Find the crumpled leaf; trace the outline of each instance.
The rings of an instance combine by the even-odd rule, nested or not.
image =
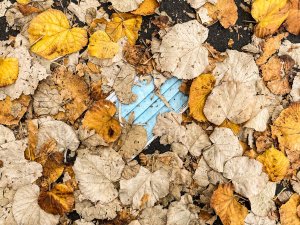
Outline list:
[[[277,225],[276,220],[272,220],[267,217],[262,217],[254,215],[253,213],[249,213],[245,219],[245,225]]]
[[[121,12],[129,12],[134,10],[137,9],[142,2],[146,0],[121,0],[123,1],[115,0],[109,0],[109,2],[111,2],[113,7],[117,10]]]
[[[291,33],[295,35],[299,35],[300,33],[300,23],[298,23],[300,16],[300,4],[299,0],[291,0],[290,2],[291,4],[287,19],[286,18],[285,25],[286,29]]]
[[[145,16],[154,14],[156,9],[159,7],[159,2],[158,4],[157,0],[144,0],[139,6],[137,9],[131,12],[133,14]]]
[[[215,210],[216,214],[220,217],[221,220],[224,225],[229,225],[233,224],[238,225],[244,225],[244,220],[248,213],[248,212],[247,208],[239,203],[234,196],[234,189],[233,185],[229,183],[230,184],[220,184],[216,190],[214,192],[211,198],[211,202],[210,203],[211,207]]]
[[[17,190],[13,200],[12,209],[14,217],[18,225],[34,225],[32,224],[41,225],[56,225],[59,220],[59,216],[52,215],[42,210],[38,204],[39,188],[37,185],[27,185]]]
[[[176,224],[185,225],[190,225],[194,223],[198,220],[198,214],[192,211],[193,203],[192,197],[190,195],[186,194],[181,197],[180,201],[172,202],[169,207],[168,209],[167,216],[167,225],[178,225]]]
[[[100,156],[92,155],[88,154],[84,156],[77,157],[73,168],[75,173],[76,178],[79,183],[79,187],[83,195],[88,199],[94,202],[98,201],[103,204],[108,203],[115,199],[118,195],[118,192],[115,187],[113,183],[119,180],[121,176],[122,171],[125,165],[120,155],[113,150],[109,149],[105,149],[100,152]]]
[[[249,198],[249,200],[251,204],[251,210],[255,215],[263,217],[268,216],[271,212],[276,210],[275,202],[273,200],[276,190],[276,183],[270,182],[268,182],[264,189],[257,195]]]
[[[50,115],[59,120],[62,120],[74,123],[88,107],[90,100],[89,92],[88,87],[83,78],[81,78],[77,75],[74,75],[61,66],[54,71],[50,77],[40,83],[34,95],[33,107],[35,114],[39,116],[43,116]]]
[[[300,196],[297,194],[293,194],[290,198],[288,202],[282,205],[279,210],[280,215],[280,219],[281,225],[299,225],[300,223],[300,219],[297,214],[297,207],[299,206],[300,202]]]
[[[19,63],[17,58],[1,58],[0,56],[0,87],[2,87],[13,84],[17,79],[19,71]]]
[[[263,167],[261,163],[253,159],[247,158],[249,157],[236,157],[229,160],[225,163],[224,169],[223,176],[229,179],[231,179],[234,186],[236,192],[248,198],[252,197],[259,194],[265,187],[268,181],[268,175],[261,171]]]
[[[128,42],[133,46],[138,38],[138,33],[141,27],[142,21],[142,17],[138,15],[135,15],[127,13],[113,13],[111,17],[111,21],[107,22],[105,30],[106,32],[114,42],[116,42],[123,37],[127,36]],[[124,1],[114,0],[114,1],[118,2],[122,2]],[[133,1],[131,0],[126,0],[129,1]]]
[[[39,81],[44,79],[49,75],[44,65],[39,61],[35,58],[31,56],[28,50],[28,46],[29,44],[26,38],[19,33],[16,37],[14,44],[14,48],[10,46],[6,46],[6,42],[0,42],[0,57],[4,57],[3,56],[11,58],[17,58],[19,62],[19,74],[16,82],[8,86],[0,88],[0,100],[5,99],[7,95],[13,100],[19,98],[22,94],[29,95],[33,94],[39,83]]]
[[[55,184],[51,190],[49,191],[45,190],[41,190],[40,194],[38,198],[38,203],[41,208],[48,213],[54,214],[55,215],[59,214],[62,215],[73,210],[75,200],[74,199],[73,188],[68,186],[69,185],[62,184],[58,183],[60,184]]]
[[[256,92],[254,84],[250,86],[244,83],[232,82],[224,82],[220,85],[215,87],[210,94],[207,99],[205,103],[204,110],[204,114],[209,121],[217,125],[220,125],[227,119],[236,124],[240,124],[245,122],[251,118],[252,111],[255,105],[256,97]]]
[[[50,60],[78,51],[84,47],[87,43],[87,33],[85,29],[81,28],[71,28],[68,20],[66,16],[61,11],[53,9],[48,9],[37,16],[30,22],[28,30],[29,38],[31,45],[31,51],[38,55]]]
[[[96,102],[95,102],[93,106],[86,112],[85,116],[82,121],[83,126],[90,129],[94,129],[105,141],[109,143],[114,141],[117,140],[121,133],[121,127],[119,121],[117,120],[113,117],[116,112],[116,108],[114,104],[109,101],[105,100],[100,100]]]
[[[236,137],[230,129],[226,128],[215,128],[214,132],[209,137],[213,145],[210,147],[205,151],[204,150],[203,156],[208,165],[215,170],[219,172],[223,172],[225,162],[236,156],[241,156],[243,153],[243,149],[239,142],[238,138]]]
[[[280,151],[279,151],[273,147],[269,149],[268,149],[262,154],[257,157],[257,160],[263,164],[264,166],[264,170],[269,176],[270,180],[274,182],[278,182],[282,180],[284,178],[288,171],[290,165],[289,162],[288,158]]]
[[[208,50],[201,44],[207,39],[208,35],[208,29],[202,25],[196,20],[192,20],[187,22],[173,26],[162,39],[161,43],[157,46],[152,45],[152,52],[154,55],[155,60],[161,72],[167,72],[180,79],[192,79],[196,77],[203,72],[208,65]]]
[[[291,163],[299,161],[300,150],[299,152],[300,146],[300,103],[293,103],[287,108],[281,111],[280,114],[271,127],[272,133],[273,138],[277,138],[279,143],[280,150],[285,152]]]
[[[88,53],[89,55],[95,57],[102,59],[107,59],[112,58],[118,53],[119,49],[119,45],[111,40],[107,33],[103,31],[99,30],[97,31],[91,35],[90,40],[89,38]]]
[[[207,97],[212,90],[214,86],[215,82],[215,77],[210,74],[203,74],[193,80],[192,84],[190,88],[189,100],[188,103],[190,111],[190,115],[195,119],[200,122],[203,122],[208,121],[207,120],[203,112],[203,110],[205,103]]]
[[[253,17],[258,23],[258,24],[255,28],[255,35],[258,37],[264,37],[271,34],[275,33],[282,23],[284,22],[288,15],[289,11],[289,2],[286,0],[255,0],[252,4],[251,14]]]
[[[125,205],[132,204],[132,208],[139,209],[147,207],[151,207],[161,198],[165,197],[169,192],[169,176],[167,171],[163,169],[158,170],[152,173],[144,167],[140,167],[139,173],[135,177],[128,180],[121,179],[120,184],[120,188],[119,195],[121,202]]]
[[[21,119],[26,112],[30,102],[31,98],[30,96],[21,95],[21,97],[17,99],[13,100],[9,97],[8,98],[7,96],[5,100],[0,100],[0,109],[1,107],[0,114],[0,124],[9,125],[14,125],[18,124]]]
[[[72,127],[61,121],[53,120],[41,119],[38,123],[39,128],[38,133],[38,140],[37,149],[39,149],[46,143],[51,139],[55,140],[55,141],[57,145],[58,151],[62,152],[66,150],[75,151],[76,151],[80,143],[75,132]]]

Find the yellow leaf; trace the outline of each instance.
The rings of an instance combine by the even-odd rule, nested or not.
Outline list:
[[[295,35],[300,35],[300,1],[298,0],[291,0],[291,6],[288,17],[287,18],[285,24],[286,29],[291,33]]]
[[[139,6],[139,8],[133,11],[132,10],[132,14],[145,16],[154,14],[157,7],[158,9],[159,5],[160,4],[156,1],[158,0],[144,0]]]
[[[277,137],[278,138],[279,146],[280,150],[285,151],[290,161],[293,162],[299,160],[300,150],[300,103],[295,103],[293,104],[292,104],[287,108],[282,111],[277,119],[276,119],[271,127],[272,133],[273,138]]]
[[[75,200],[74,199],[73,188],[68,186],[64,184],[56,184],[50,191],[44,190],[41,191],[38,199],[38,203],[43,210],[49,213],[54,214],[58,214],[63,215],[64,213],[72,211],[74,204]]]
[[[254,19],[258,22],[257,26],[255,28],[255,35],[258,37],[264,37],[272,34],[275,33],[282,23],[284,22],[288,15],[289,8],[289,4],[288,0],[255,0],[252,5],[251,15],[252,15]]]
[[[81,28],[71,28],[68,20],[64,13],[58,10],[52,9],[48,9],[37,16],[30,22],[28,30],[29,38],[31,45],[31,51],[49,60],[55,59],[62,56],[78,51],[84,47],[87,43],[87,33],[85,29]]]
[[[268,149],[262,154],[257,157],[257,160],[263,164],[264,168],[264,170],[268,175],[271,181],[276,182],[280,181],[284,178],[288,171],[289,167],[289,161],[287,157],[280,151],[273,147],[269,149]]]
[[[18,124],[18,123],[25,113],[26,112],[30,102],[30,96],[21,95],[19,99],[11,100],[10,97],[6,97],[6,99],[0,101],[0,124],[9,125],[14,125]]]
[[[219,217],[224,225],[244,225],[244,220],[248,213],[248,212],[247,208],[239,203],[234,196],[233,191],[234,189],[232,184],[228,183],[229,184],[220,184],[216,190],[214,191],[210,201],[211,206]]]
[[[14,58],[1,58],[0,56],[0,87],[2,87],[13,84],[17,80],[19,71],[19,64],[18,59]]]
[[[234,123],[227,119],[220,125],[218,126],[221,127],[225,127],[231,129],[234,134],[237,135],[238,135],[241,129],[241,127],[237,124]]]
[[[109,101],[105,100],[99,100],[89,109],[85,115],[84,120],[83,118],[82,123],[86,128],[93,129],[107,142],[110,143],[115,141],[120,136],[121,132],[121,127],[119,121],[117,120],[113,117],[116,112],[116,108],[114,104]]]
[[[107,59],[112,58],[117,54],[119,49],[119,45],[111,40],[109,36],[103,31],[99,30],[100,31],[96,31],[90,38],[89,41],[88,50],[88,54],[94,57],[96,57],[100,59]]]
[[[28,4],[32,1],[30,0],[17,0],[18,3],[24,5]]]
[[[203,110],[205,103],[207,97],[213,88],[215,83],[215,79],[213,75],[209,74],[203,74],[199,76],[192,82],[192,84],[190,90],[189,100],[188,103],[190,110],[190,115],[195,119],[200,122],[203,122],[208,121],[207,120],[203,112]]]
[[[127,37],[130,44],[134,45],[136,41],[138,38],[138,33],[141,27],[142,21],[142,17],[138,15],[134,15],[129,13],[113,13],[111,17],[111,21],[107,23],[105,31],[111,38],[114,42],[116,42],[123,37]]]
[[[293,194],[287,202],[281,206],[279,211],[280,215],[280,219],[281,225],[300,225],[300,219],[297,214],[297,207],[299,206],[300,202],[300,196],[297,194]]]

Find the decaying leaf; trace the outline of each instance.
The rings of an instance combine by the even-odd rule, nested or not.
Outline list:
[[[2,87],[13,84],[17,79],[19,71],[19,64],[18,59],[14,58],[1,58],[0,56],[0,87]]]
[[[125,0],[121,1],[117,0],[109,0],[109,2],[111,2],[113,7],[117,10],[121,12],[129,12],[134,10],[137,9],[142,2],[146,0]]]
[[[135,15],[127,13],[113,13],[111,17],[111,21],[107,22],[105,30],[106,32],[114,42],[116,42],[123,37],[127,37],[128,41],[133,46],[138,38],[138,33],[141,27],[142,19],[142,17],[138,15]],[[120,2],[119,0],[115,0],[113,1]],[[133,1],[131,0],[126,0],[129,1]]]
[[[192,211],[194,206],[193,203],[192,197],[190,195],[186,194],[181,197],[180,201],[177,201],[170,204],[167,214],[167,225],[178,225],[176,224],[185,225],[189,225],[195,223],[198,219],[198,214]]]
[[[264,170],[269,176],[270,180],[274,182],[278,182],[282,180],[284,178],[288,171],[289,167],[289,161],[284,154],[273,147],[269,149],[268,149],[262,154],[257,157],[257,160],[263,164],[264,166]]]
[[[79,183],[79,187],[82,193],[85,197],[93,202],[108,203],[115,199],[118,195],[118,192],[115,187],[113,183],[119,180],[121,176],[122,171],[124,167],[124,163],[120,155],[113,150],[109,149],[106,149],[100,152],[100,156],[88,155],[77,157],[73,168],[75,173],[76,178]]]
[[[48,155],[47,159],[46,160],[43,164],[43,177],[49,185],[57,180],[63,173],[65,168],[64,161],[64,154],[61,152],[55,152],[53,153]]]
[[[28,136],[28,146],[25,151],[24,154],[25,158],[28,160],[34,161],[36,157],[35,153],[38,141],[37,137],[38,131],[38,126],[31,120],[29,120],[27,124]]]
[[[281,112],[278,118],[274,122],[272,127],[271,125],[272,132],[272,136],[277,138],[279,143],[279,149],[286,153],[291,163],[299,161],[300,150],[299,152],[300,146],[300,135],[299,131],[300,127],[300,103],[294,103],[282,111]]]
[[[276,183],[270,182],[268,182],[264,189],[257,195],[249,198],[249,200],[251,204],[251,210],[255,215],[263,217],[268,216],[271,212],[276,210],[275,202],[273,200],[276,190]]]
[[[44,190],[41,191],[39,196],[38,199],[38,203],[41,208],[45,211],[52,214],[56,215],[59,214],[61,215],[72,210],[74,206],[74,199],[73,188],[69,187],[68,185],[62,184],[56,184],[50,191]]]
[[[87,108],[90,102],[88,87],[83,78],[76,75],[62,67],[58,67],[52,74],[52,76],[40,83],[38,88],[34,95],[34,99],[33,104],[34,112],[39,116],[43,116],[50,115],[57,119],[67,121],[74,123],[81,115]]]
[[[34,224],[39,225],[55,225],[59,222],[59,217],[48,213],[41,209],[38,203],[39,192],[40,192],[38,185],[28,185],[18,189],[14,197],[12,208],[13,214],[16,221],[18,225],[30,225]]]
[[[13,100],[9,97],[8,98],[7,96],[5,100],[0,100],[0,124],[9,125],[13,125],[18,124],[20,120],[26,112],[29,105],[31,99],[30,96],[21,95],[21,97],[17,99]]]
[[[65,14],[58,10],[52,9],[48,9],[40,14],[31,21],[28,30],[29,38],[31,45],[31,51],[49,60],[52,60],[57,58],[71,53],[76,52],[83,48],[87,43],[87,33],[85,29],[81,28],[71,28],[68,20]]]
[[[120,183],[120,187],[119,196],[122,203],[126,205],[132,204],[133,209],[139,209],[147,207],[151,207],[161,198],[165,197],[169,192],[169,176],[167,171],[163,169],[158,170],[153,173],[144,167],[140,167],[139,173],[135,177],[128,180],[121,179]]]
[[[241,156],[243,154],[243,150],[241,145],[240,144],[238,139],[229,128],[215,128],[214,132],[209,137],[213,145],[206,150],[203,154],[203,156],[208,165],[215,170],[219,172],[223,172],[224,166],[225,163],[230,159],[237,156]]]
[[[210,201],[211,206],[219,217],[224,225],[232,225],[230,224],[242,225],[244,224],[244,220],[248,213],[248,212],[247,208],[239,203],[234,196],[234,189],[233,185],[229,183],[230,184],[220,184],[216,190],[214,192],[211,198],[211,203]]]
[[[162,39],[160,45],[154,48],[152,43],[152,52],[154,56],[156,62],[162,72],[167,72],[181,79],[192,79],[196,77],[203,72],[208,64],[208,52],[206,48],[202,46],[203,42],[207,39],[208,35],[208,29],[202,25],[196,20],[191,20],[191,21],[173,26]]]
[[[234,186],[236,192],[248,198],[252,197],[259,194],[265,187],[268,181],[268,175],[261,171],[263,167],[261,163],[253,159],[249,159],[248,157],[236,157],[229,160],[225,163],[223,176],[229,179],[231,179]]]
[[[299,0],[292,0],[290,1],[291,5],[288,16],[285,22],[285,26],[287,30],[291,33],[295,35],[299,35],[300,33],[300,23],[298,22],[300,18],[300,4]]]
[[[271,34],[275,33],[280,26],[285,20],[287,17],[289,13],[289,2],[286,0],[255,0],[252,4],[251,14],[253,17],[258,23],[258,24],[255,28],[255,35],[258,37],[264,37]]]
[[[158,205],[153,207],[144,209],[139,217],[139,221],[141,225],[154,225],[152,224],[159,225],[165,225],[167,221],[167,210],[162,208],[162,206]]]
[[[280,215],[280,220],[282,225],[299,225],[300,223],[300,218],[297,214],[297,207],[299,206],[300,202],[300,197],[298,194],[294,194],[290,197],[289,201],[281,206],[279,211]]]
[[[88,50],[88,54],[91,56],[96,57],[100,59],[107,59],[112,58],[118,53],[119,49],[119,45],[111,40],[107,33],[106,33],[103,31],[99,30],[92,34],[89,40]]]
[[[190,110],[190,115],[195,119],[200,122],[203,122],[208,121],[207,120],[203,112],[203,110],[205,103],[207,97],[214,87],[215,79],[211,74],[203,74],[193,80],[190,90],[189,99],[188,103]]]
[[[99,100],[89,109],[85,115],[84,119],[82,121],[83,126],[84,126],[90,129],[94,129],[105,141],[109,143],[114,141],[117,140],[121,133],[121,127],[119,122],[113,117],[116,112],[116,108],[114,104],[106,100]]]

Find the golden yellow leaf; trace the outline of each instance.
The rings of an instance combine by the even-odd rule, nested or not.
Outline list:
[[[13,84],[17,80],[19,71],[19,64],[18,59],[14,58],[1,58],[0,56],[0,87],[2,87]]]
[[[234,134],[237,135],[238,135],[241,129],[240,125],[234,123],[227,119],[220,125],[218,126],[221,127],[225,127],[231,129]]]
[[[255,30],[255,35],[258,37],[264,37],[272,34],[275,33],[282,23],[284,22],[288,15],[289,9],[289,4],[288,0],[255,0],[252,5],[251,14],[258,24],[256,25]]]
[[[0,124],[9,125],[13,125],[18,124],[18,123],[25,113],[26,112],[30,102],[30,96],[21,95],[20,98],[13,100],[10,99],[10,97],[6,97],[6,99],[0,101]]]
[[[292,163],[299,160],[300,152],[300,103],[293,103],[287,108],[282,111],[277,119],[276,119],[271,127],[272,133],[273,138],[278,137],[279,146],[280,150],[285,151],[289,159]]]
[[[234,192],[233,194],[234,189],[232,184],[228,183],[229,184],[220,184],[217,189],[213,192],[210,203],[211,206],[219,217],[224,225],[244,225],[244,220],[248,213],[248,212],[247,208],[239,203],[234,196]]]
[[[30,22],[28,30],[29,38],[31,46],[31,51],[49,60],[52,60],[57,58],[71,53],[76,52],[83,48],[87,43],[87,33],[85,29],[81,28],[71,28],[68,20],[65,14],[58,10],[52,9],[48,9],[37,16]]]
[[[28,136],[28,146],[25,151],[24,155],[27,160],[35,161],[35,153],[38,141],[38,137],[37,136],[38,132],[38,128],[36,124],[31,120],[29,120],[27,124]]]
[[[203,74],[199,76],[192,82],[192,84],[190,90],[189,100],[188,103],[190,110],[190,115],[195,119],[200,122],[203,122],[208,121],[207,120],[203,112],[203,110],[205,103],[207,97],[213,88],[215,83],[215,79],[213,75],[209,74]]]
[[[155,13],[156,8],[160,7],[159,6],[159,4],[157,0],[144,0],[139,6],[139,8],[131,12],[132,14],[144,16],[151,15]]]
[[[95,102],[93,106],[89,109],[85,115],[84,119],[82,121],[83,126],[90,129],[94,129],[106,142],[110,143],[115,141],[120,136],[121,132],[121,127],[119,121],[117,120],[113,117],[116,112],[116,108],[114,104],[112,102],[105,100],[100,100],[96,102]]]
[[[141,27],[142,21],[142,17],[138,15],[134,15],[129,13],[113,13],[111,17],[111,21],[107,22],[106,28],[105,30],[106,32],[114,42],[116,42],[123,37],[127,37],[130,44],[134,45],[136,41],[138,38],[138,33]]]
[[[286,20],[285,25],[286,29],[291,33],[295,35],[300,35],[300,1],[298,0],[290,0],[291,4],[290,11],[289,9],[289,14]]]
[[[300,196],[297,194],[293,194],[287,202],[281,206],[279,211],[280,215],[280,219],[281,225],[300,225],[300,219],[297,214],[297,206],[299,206],[300,202]]]
[[[21,4],[25,5],[30,3],[32,1],[30,0],[17,0],[18,3]]]
[[[45,190],[41,190],[38,200],[38,203],[41,208],[45,211],[54,215],[59,214],[61,215],[67,212],[69,212],[73,210],[75,200],[74,199],[73,188],[68,186],[64,184],[57,184],[49,191]]]
[[[100,59],[107,59],[112,58],[117,54],[119,49],[119,45],[111,40],[107,33],[106,33],[103,31],[99,30],[92,34],[92,35],[89,40],[88,50],[88,54],[94,57],[96,57]]]
[[[282,152],[278,150],[273,147],[269,148],[271,149],[268,149],[262,154],[257,157],[257,160],[263,164],[264,168],[264,170],[268,175],[271,181],[276,182],[280,181],[284,178],[288,171],[289,167],[289,161],[287,157]]]

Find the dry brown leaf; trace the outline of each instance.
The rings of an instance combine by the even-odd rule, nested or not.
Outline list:
[[[300,219],[297,214],[297,208],[299,205],[300,201],[300,197],[298,194],[294,194],[290,197],[289,201],[281,206],[279,211],[280,215],[280,219],[281,225],[300,225]]]
[[[214,192],[211,198],[211,206],[219,217],[224,225],[244,225],[244,220],[247,216],[248,212],[247,208],[239,203],[234,196],[234,190],[233,185],[229,183],[230,184],[220,184],[218,188]]]
[[[39,206],[45,211],[52,214],[56,215],[59,214],[61,215],[72,210],[74,206],[75,198],[74,200],[73,188],[70,187],[64,184],[56,184],[50,191],[44,190],[42,190],[39,196],[38,201]]]
[[[188,103],[190,110],[190,115],[195,119],[200,122],[203,122],[208,121],[207,120],[203,112],[203,110],[205,103],[207,97],[213,88],[215,83],[215,79],[213,75],[209,74],[203,74],[193,80],[190,90],[190,94]]]
[[[18,8],[23,15],[26,16],[31,15],[29,14],[37,13],[41,12],[41,9],[38,8],[31,5],[27,5],[19,4],[18,5],[17,4]]]
[[[295,35],[299,35],[300,33],[300,1],[298,0],[290,0],[291,5],[288,16],[286,20],[285,25],[286,29],[291,33]]]
[[[31,120],[29,120],[27,125],[28,133],[28,146],[25,151],[24,155],[27,160],[31,160],[34,161],[35,159],[35,153],[38,141],[37,137],[38,133],[38,126]]]
[[[263,52],[261,56],[256,60],[257,65],[262,65],[267,62],[267,61],[279,48],[281,44],[282,39],[286,37],[287,35],[287,33],[283,33],[276,36],[272,37],[271,37],[267,39],[263,42],[262,47]]]
[[[65,166],[64,163],[64,154],[61,152],[55,152],[53,153],[48,155],[48,157],[46,161],[43,165],[43,178],[47,183],[49,185],[54,182],[63,174]]]
[[[123,50],[124,57],[128,63],[129,63],[134,66],[137,73],[140,74],[144,75],[149,74],[153,71],[154,68],[153,63],[154,63],[152,58],[151,60],[150,52],[144,47],[140,45],[134,45],[126,44]]]
[[[5,99],[0,101],[0,124],[9,125],[13,125],[18,124],[20,120],[26,112],[30,102],[31,98],[30,96],[21,95],[18,99],[13,100],[12,101],[10,97],[6,97]]]
[[[93,106],[89,109],[85,115],[84,119],[82,121],[83,126],[84,126],[90,129],[94,129],[105,141],[109,143],[114,141],[117,140],[121,133],[121,127],[119,121],[114,118],[113,117],[116,112],[116,108],[114,104],[112,102],[105,100],[100,100],[96,102],[95,102]]]
[[[238,17],[237,7],[234,0],[218,0],[216,5],[217,9],[217,17],[221,24],[224,28],[228,28],[231,26],[235,25],[236,21],[237,21]]]
[[[139,6],[137,9],[131,12],[133,14],[144,16],[151,15],[155,13],[156,8],[160,7],[159,6],[159,4],[157,0],[144,0]]]

